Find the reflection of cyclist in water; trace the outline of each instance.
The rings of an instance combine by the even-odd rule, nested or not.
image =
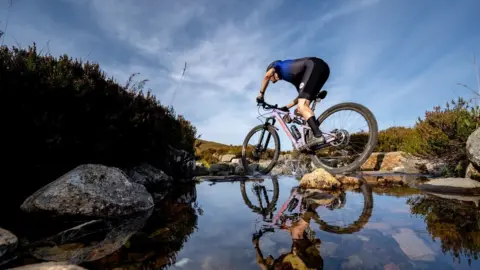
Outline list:
[[[321,240],[314,237],[314,233],[310,230],[309,226],[311,219],[317,215],[316,210],[320,205],[331,207],[337,202],[337,196],[328,194],[320,198],[302,197],[302,208],[304,209],[297,220],[294,220],[290,226],[286,225],[286,219],[281,220],[281,228],[289,231],[292,238],[292,245],[290,253],[282,254],[279,258],[275,259],[270,255],[265,259],[259,247],[259,240],[263,233],[262,231],[253,235],[253,243],[256,250],[257,262],[262,269],[323,269],[323,259],[320,254],[320,248]],[[274,229],[266,229],[266,231],[271,231]],[[292,191],[296,194],[296,188]],[[291,216],[295,219],[295,215]]]

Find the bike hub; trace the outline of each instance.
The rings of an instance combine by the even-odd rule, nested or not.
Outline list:
[[[342,146],[347,146],[350,140],[350,135],[347,130],[341,129],[337,129],[331,132],[335,135],[335,139],[332,143],[332,145],[337,147]]]

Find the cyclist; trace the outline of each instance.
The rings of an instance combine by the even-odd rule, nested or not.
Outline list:
[[[279,80],[283,80],[289,82],[295,86],[298,92],[298,96],[291,103],[279,109],[286,111],[297,104],[297,110],[307,122],[310,127],[315,138],[308,145],[323,144],[325,140],[319,128],[319,124],[312,111],[309,106],[311,101],[315,99],[318,94],[329,77],[330,71],[328,64],[322,59],[315,57],[305,57],[303,58],[284,60],[276,60],[269,64],[266,70],[261,86],[260,93],[257,97],[257,103],[263,103],[264,94],[268,86],[269,82],[275,83]]]
[[[323,269],[324,263],[320,253],[320,248],[321,240],[315,237],[315,234],[309,227],[310,222],[313,217],[317,215],[315,211],[322,204],[316,203],[306,203],[302,198],[302,204],[308,204],[308,205],[304,212],[301,214],[299,219],[292,222],[291,226],[282,225],[282,228],[287,229],[290,233],[292,240],[291,250],[281,255],[276,259],[270,255],[266,258],[264,258],[259,243],[260,238],[264,233],[261,231],[253,235],[252,240],[256,253],[256,261],[260,268],[265,270],[272,269]],[[328,204],[329,202],[324,201],[323,204]]]

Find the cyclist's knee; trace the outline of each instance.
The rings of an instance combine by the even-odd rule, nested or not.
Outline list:
[[[297,109],[298,109],[300,113],[302,113],[310,111],[309,104],[308,100],[304,99],[299,99],[298,102]]]

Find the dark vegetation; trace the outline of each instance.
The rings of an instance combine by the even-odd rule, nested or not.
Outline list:
[[[6,161],[2,161],[3,185],[2,190],[9,191],[13,188],[30,189],[24,193],[28,196],[33,191],[80,164],[95,163],[116,166],[122,168],[146,162],[168,172],[170,146],[193,154],[196,130],[184,117],[175,114],[173,108],[162,106],[150,92],[142,93],[146,80],[134,83],[131,77],[124,87],[107,77],[97,64],[70,58],[66,55],[57,58],[39,53],[34,45],[24,49],[4,46],[0,47],[0,99],[2,131],[2,155]]]
[[[467,259],[469,266],[472,260],[478,260],[480,252],[480,217],[476,206],[471,202],[463,202],[431,196],[420,195],[411,197],[407,201],[411,213],[416,216],[421,218],[425,221],[427,230],[434,241],[439,241],[444,254],[451,254],[458,263],[461,263],[462,259]]]
[[[426,111],[423,120],[420,116],[413,127],[392,127],[379,132],[378,142],[375,152],[382,152],[403,151],[425,159],[446,161],[450,167],[450,172],[455,175],[464,176],[466,167],[468,163],[465,146],[469,135],[477,128],[480,127],[480,108],[472,104],[471,100],[468,101],[458,97],[457,101],[453,100],[447,104],[444,108],[437,106],[430,111]],[[211,142],[201,141],[201,148],[197,147],[197,159],[202,159],[210,163],[219,161],[214,157],[216,156],[229,153],[241,156],[241,146],[230,146]],[[352,134],[351,143],[363,148],[368,137],[364,134]],[[350,149],[359,151],[363,149]],[[290,152],[281,152],[284,154]]]
[[[472,105],[472,101],[468,101],[458,97],[457,101],[453,100],[443,108],[439,106],[434,107],[432,111],[426,111],[423,119],[419,118],[413,128],[397,127],[393,127],[381,132],[379,138],[379,143],[377,147],[377,151],[385,152],[394,151],[403,151],[426,159],[446,161],[449,165],[451,174],[463,177],[465,173],[466,166],[468,166],[468,159],[466,155],[466,141],[471,133],[480,127],[480,107]]]

